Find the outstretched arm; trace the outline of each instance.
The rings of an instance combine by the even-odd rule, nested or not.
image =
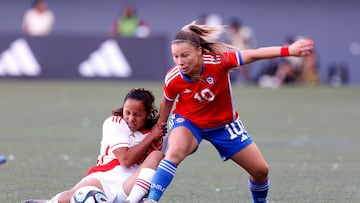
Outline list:
[[[256,49],[252,49],[241,51],[242,61],[243,59],[243,64],[247,64],[258,60],[265,59],[269,59],[277,57],[296,56],[300,57],[303,56],[309,55],[313,49],[314,45],[314,41],[307,39],[299,39],[290,45],[281,47],[281,46],[264,47]]]

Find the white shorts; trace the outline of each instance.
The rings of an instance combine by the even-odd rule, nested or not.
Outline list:
[[[123,185],[126,180],[132,175],[133,175],[138,168],[140,166],[136,165],[129,168],[126,168],[121,166],[117,166],[111,170],[110,171],[102,172],[98,172],[88,175],[88,177],[93,177],[99,180],[107,197],[109,202],[122,201],[126,199],[127,197],[126,193],[123,190]]]

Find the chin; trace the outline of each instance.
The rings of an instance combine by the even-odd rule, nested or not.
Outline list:
[[[189,70],[182,70],[181,68],[181,72],[186,75],[191,73],[190,72]]]
[[[136,132],[136,128],[134,127],[130,127],[129,125],[129,129],[134,132],[135,130]]]

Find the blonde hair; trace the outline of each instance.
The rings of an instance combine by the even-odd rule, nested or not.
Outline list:
[[[226,52],[230,50],[235,49],[234,47],[226,43],[222,42],[218,39],[220,35],[226,31],[226,27],[224,25],[216,26],[212,26],[202,25],[196,24],[194,21],[189,24],[184,26],[175,36],[174,41],[173,39],[172,44],[186,42],[192,44],[193,46],[200,47],[205,51],[208,51],[214,54],[220,54]]]

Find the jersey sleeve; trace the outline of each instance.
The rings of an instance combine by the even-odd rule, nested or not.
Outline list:
[[[130,147],[129,142],[129,137],[132,133],[126,124],[126,123],[121,117],[117,116],[111,116],[104,122],[103,127],[103,141],[106,141],[109,147],[110,147],[110,151],[112,151],[120,147]]]
[[[233,67],[237,67],[241,65],[243,65],[243,61],[242,59],[241,52],[239,51],[236,51],[232,52],[226,52],[224,53],[224,57],[226,58],[225,62],[228,63],[229,66]]]
[[[173,82],[180,74],[178,67],[174,67],[168,71],[165,78],[164,82],[163,91],[164,97],[169,101],[174,101],[176,98],[178,94],[177,88],[173,86],[177,83],[175,82]]]
[[[177,95],[177,92],[174,91],[172,87],[172,85],[167,85],[169,86],[164,85],[163,90],[163,94],[166,100],[172,102],[170,101],[174,101]]]

